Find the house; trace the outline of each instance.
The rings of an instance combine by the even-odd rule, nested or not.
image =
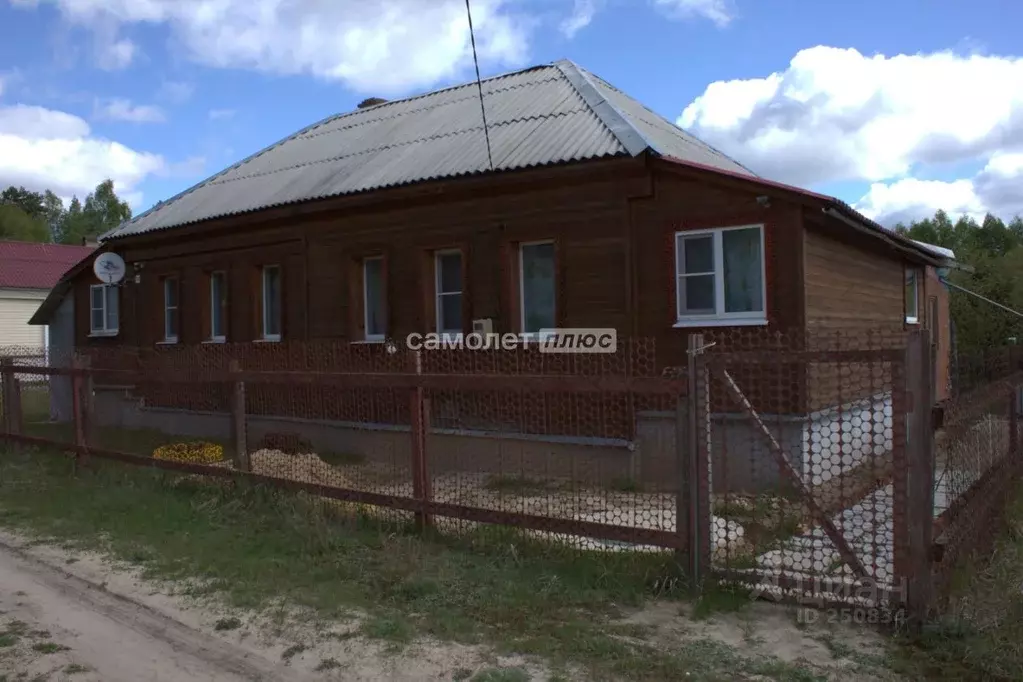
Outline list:
[[[28,322],[37,309],[66,271],[91,253],[92,248],[79,246],[11,241],[0,241],[0,354],[8,354],[5,349],[18,349],[17,354],[37,354],[42,356],[48,344],[49,326],[33,326]]]
[[[741,329],[854,336],[869,329],[927,327],[935,317],[947,329],[947,301],[933,272],[948,265],[949,255],[891,232],[832,197],[771,181],[700,141],[572,61],[559,61],[488,79],[481,84],[488,128],[484,131],[476,82],[361,108],[316,122],[141,214],[103,237],[103,249],[121,254],[130,269],[122,287],[100,285],[86,268],[68,280],[74,294],[76,344],[85,347],[176,347],[203,344],[328,339],[370,345],[416,332],[463,333],[485,319],[495,332],[533,334],[550,327],[615,327],[621,337],[654,338],[659,364],[684,365],[689,333]],[[838,399],[825,380],[807,379],[789,403],[761,405],[762,411],[807,413],[827,409]],[[948,342],[937,341],[939,353],[948,353]]]

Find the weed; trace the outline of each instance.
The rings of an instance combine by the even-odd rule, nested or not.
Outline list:
[[[519,667],[496,667],[483,670],[477,673],[471,678],[471,682],[529,682],[531,676],[523,669]]]
[[[68,650],[70,648],[53,642],[40,642],[35,644],[31,647],[34,651],[45,654],[50,654]]]
[[[240,619],[236,617],[228,617],[217,620],[214,626],[214,631],[227,631],[236,629],[241,627],[242,623]]]
[[[308,647],[303,644],[294,644],[283,651],[281,655],[282,660],[289,661],[295,656],[305,651]]]
[[[16,633],[5,632],[0,634],[0,648],[5,648],[10,647],[14,645],[18,642],[20,638]]]
[[[467,679],[471,677],[472,673],[471,669],[465,668],[458,668],[453,672],[452,677],[453,682],[460,682]]]
[[[716,613],[728,613],[737,612],[745,609],[753,602],[749,592],[732,586],[712,584],[701,593],[692,611],[692,617],[697,620],[702,620],[708,618]]]
[[[91,670],[89,667],[76,663],[72,663],[64,667],[64,672],[67,674],[85,673]]]
[[[362,624],[361,631],[364,636],[375,639],[383,639],[398,644],[406,644],[414,638],[414,631],[408,622],[396,617],[373,617]]]
[[[342,665],[334,658],[326,658],[321,661],[313,670],[320,672],[338,668]]]

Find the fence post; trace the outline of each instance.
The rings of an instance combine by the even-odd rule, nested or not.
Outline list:
[[[233,458],[236,469],[247,472],[251,470],[247,442],[246,407],[246,399],[245,384],[243,380],[236,376],[231,383],[232,390],[231,397],[231,427]],[[231,359],[229,365],[229,372],[233,375],[239,373],[241,369],[239,360]]]
[[[76,452],[75,463],[76,470],[87,463],[87,453],[88,441],[86,435],[86,418],[84,400],[84,377],[82,356],[76,354],[72,360],[72,405],[75,445],[79,448]]]
[[[688,472],[687,499],[689,566],[691,587],[694,591],[700,589],[710,569],[711,557],[710,507],[709,454],[706,450],[708,443],[709,398],[705,363],[702,358],[705,345],[703,334],[690,334],[688,338],[687,361],[688,401]]]
[[[21,436],[24,432],[24,425],[22,404],[21,382],[12,372],[10,382],[11,386],[10,423],[10,432],[16,436]],[[15,440],[13,444],[13,451],[17,454],[21,454],[23,450],[23,443],[19,440]]]
[[[4,357],[0,359],[0,401],[2,401],[2,422],[0,422],[5,436],[12,432],[12,427],[11,410],[12,400],[11,396],[14,376],[12,369],[13,362],[11,358]],[[5,442],[10,441],[5,437]]]
[[[96,443],[95,395],[95,384],[92,369],[92,357],[85,355],[80,358],[80,369],[84,370],[82,381],[82,398],[83,426],[84,442],[88,447]]]
[[[1019,425],[1019,413],[1020,409],[1019,400],[1019,387],[1014,384],[1010,391],[1009,398],[1009,425],[1010,429],[1009,438],[1010,452],[1015,458],[1019,453],[1019,435],[1018,431]]]
[[[430,417],[425,406],[424,391],[421,385],[417,383],[413,388],[410,395],[411,464],[413,483],[413,495],[415,499],[425,502],[429,501],[426,476],[426,434],[430,428],[426,420]],[[409,356],[412,373],[418,376],[422,374],[422,362],[420,351],[413,351]],[[432,519],[429,514],[424,511],[416,513],[416,527],[421,531],[432,525]]]
[[[906,445],[905,515],[902,521],[905,525],[903,537],[907,544],[905,566],[896,571],[897,579],[904,580],[905,598],[908,622],[912,628],[919,628],[925,619],[932,600],[931,556],[934,510],[934,447],[932,422],[930,418],[934,395],[930,364],[933,360],[929,341],[923,333],[915,331],[910,334],[906,355],[906,379],[911,405],[907,416]],[[899,496],[896,490],[896,505]]]
[[[690,416],[692,399],[692,395],[678,396],[676,401],[675,424],[676,472],[677,489],[676,494],[676,527],[677,545],[675,555],[679,566],[690,567],[689,556],[693,549],[690,536],[690,520],[691,498],[689,485],[691,480],[690,469],[690,462],[693,452],[690,441]]]

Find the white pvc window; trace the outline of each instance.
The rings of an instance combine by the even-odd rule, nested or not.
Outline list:
[[[436,332],[447,335],[457,335],[462,333],[463,329],[462,307],[463,295],[463,268],[462,253],[456,250],[435,252]]]
[[[222,271],[210,273],[210,340],[221,342],[226,341],[227,301],[227,286],[226,273]]]
[[[555,243],[549,242],[525,243],[520,245],[519,254],[519,273],[520,317],[521,330],[523,334],[536,334],[545,329],[556,328],[555,311]]]
[[[281,271],[278,265],[268,265],[263,268],[262,273],[262,339],[269,341],[279,341],[281,337]]]
[[[909,324],[917,324],[919,320],[919,274],[917,270],[913,269],[907,269],[905,273],[905,321]]]
[[[707,230],[676,232],[675,241],[677,326],[714,326],[766,324],[766,286],[763,225],[751,225]]]
[[[163,281],[164,313],[164,342],[169,343],[175,343],[178,341],[179,329],[179,300],[178,279],[175,277],[166,277]]]
[[[371,257],[363,260],[363,294],[365,341],[383,341],[386,336],[386,303],[384,273],[384,257]]]
[[[117,333],[119,324],[118,291],[116,286],[102,284],[90,286],[90,333],[94,335],[113,335]]]

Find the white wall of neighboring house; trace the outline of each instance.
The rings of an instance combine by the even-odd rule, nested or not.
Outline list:
[[[28,321],[40,306],[47,294],[47,290],[0,288],[0,347],[18,345],[42,350],[45,346],[45,326],[29,325]]]

